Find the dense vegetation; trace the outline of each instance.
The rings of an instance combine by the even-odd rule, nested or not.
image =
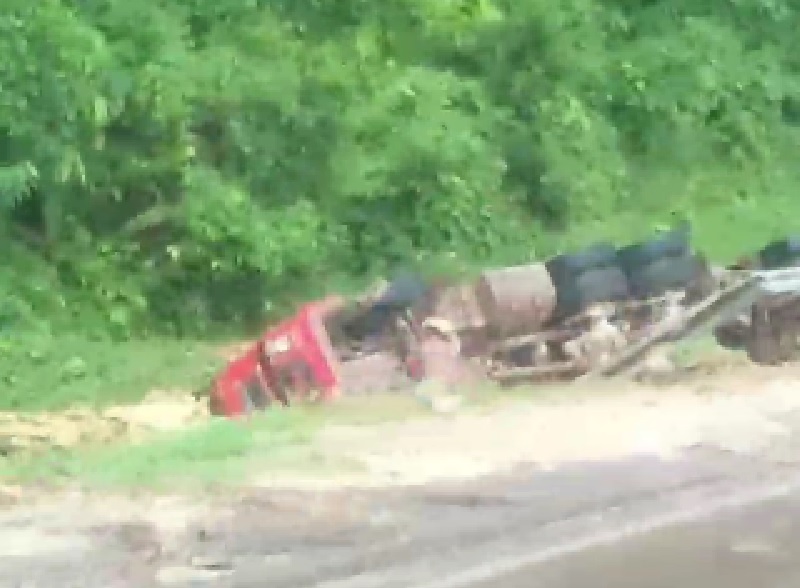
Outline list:
[[[467,263],[529,258],[552,252],[576,226],[630,238],[631,219],[641,233],[674,215],[692,219],[713,210],[755,219],[788,203],[800,184],[795,158],[800,120],[800,4],[795,0],[389,0],[374,3],[361,0],[7,0],[0,12],[0,241],[5,262],[0,270],[0,321],[4,333],[80,331],[100,336],[193,335],[249,320],[285,303],[292,295],[330,288],[400,263],[431,263],[450,256]],[[584,242],[595,235],[581,229]]]

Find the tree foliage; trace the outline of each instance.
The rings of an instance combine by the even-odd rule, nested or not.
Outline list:
[[[5,302],[0,318],[11,324],[46,316],[51,323],[76,320],[124,335],[152,329],[192,332],[260,316],[296,293],[322,287],[337,275],[359,277],[392,265],[452,254],[466,260],[482,260],[514,249],[518,258],[538,253],[537,233],[631,209],[680,208],[684,214],[712,199],[769,198],[764,181],[791,167],[800,119],[800,69],[798,0],[547,0],[291,0],[80,0],[7,1],[0,11],[0,238],[7,262],[1,272]],[[733,179],[724,190],[707,191],[711,173]]]

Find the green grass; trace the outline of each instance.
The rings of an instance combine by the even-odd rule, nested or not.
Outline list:
[[[119,343],[92,340],[79,335],[63,334],[56,336],[30,333],[0,339],[0,381],[4,390],[0,394],[0,410],[36,411],[60,409],[73,406],[99,407],[138,401],[151,390],[173,388],[195,391],[203,387],[223,362],[211,344],[160,339]]]
[[[693,242],[697,249],[705,253],[713,260],[724,263],[754,252],[770,241],[800,232],[800,200],[796,193],[800,183],[800,172],[793,164],[771,168],[736,169],[726,166],[719,168],[698,166],[691,172],[684,173],[663,165],[640,170],[636,188],[626,203],[620,203],[618,212],[590,221],[575,224],[566,231],[558,233],[544,233],[536,240],[544,254],[568,251],[602,240],[609,240],[618,245],[626,245],[647,238],[660,228],[668,226],[678,220],[689,220],[693,227]]]
[[[737,205],[710,205],[691,214],[694,246],[715,261],[726,263],[733,261],[739,256],[752,254],[772,240],[782,238],[790,234],[800,233],[800,199],[776,199],[773,205],[755,207],[745,203]],[[669,226],[671,219],[669,211],[646,219],[636,213],[618,213],[614,218],[582,224],[567,232],[548,239],[554,251],[567,251],[574,250],[594,242],[607,240],[621,246],[651,237],[659,228]]]

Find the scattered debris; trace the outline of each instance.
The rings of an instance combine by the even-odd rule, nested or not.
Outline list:
[[[587,329],[575,338],[564,343],[563,349],[568,356],[575,360],[583,359],[594,365],[605,365],[610,361],[612,354],[623,349],[627,345],[626,330],[626,325],[616,326],[610,322],[614,312],[613,305],[610,309],[605,305],[599,305],[591,308],[587,311],[588,325]]]
[[[674,361],[670,358],[668,350],[663,348],[653,348],[646,356],[634,369],[633,376],[636,381],[643,383],[656,384],[661,385],[674,383],[680,372]]]
[[[463,404],[463,397],[459,395],[448,392],[448,387],[442,381],[434,379],[428,379],[418,384],[414,391],[414,396],[419,400],[434,413],[443,415],[452,414],[458,411]]]

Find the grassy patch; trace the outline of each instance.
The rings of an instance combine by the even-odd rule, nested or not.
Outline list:
[[[95,487],[191,487],[240,483],[249,473],[260,471],[321,474],[347,469],[348,464],[331,462],[330,458],[315,450],[313,443],[315,434],[328,425],[370,426],[425,414],[421,405],[410,396],[390,395],[377,395],[370,397],[345,399],[336,405],[299,407],[266,412],[246,421],[214,420],[181,432],[157,436],[139,444],[104,447],[86,447],[70,450],[54,450],[37,454],[21,454],[0,460],[0,478],[20,483],[61,484],[79,484]]]
[[[721,200],[708,202],[701,207],[682,210],[679,202],[665,193],[663,199],[654,199],[653,211],[649,213],[638,210],[617,213],[610,217],[591,222],[580,223],[561,233],[543,233],[540,239],[543,254],[574,251],[592,243],[606,240],[621,246],[652,237],[658,229],[669,227],[678,218],[691,220],[693,228],[693,242],[695,247],[715,261],[722,263],[732,262],[740,256],[752,254],[771,241],[800,233],[800,200],[791,196],[776,195],[769,206],[746,199],[739,201]],[[726,186],[724,178],[720,178],[718,189]],[[676,204],[667,208],[656,203]]]
[[[241,479],[248,464],[257,456],[268,457],[290,448],[301,447],[311,440],[319,422],[313,415],[301,410],[271,411],[245,423],[216,419],[180,432],[159,435],[141,443],[106,447],[84,447],[68,450],[52,450],[44,453],[15,455],[0,461],[0,477],[22,483],[41,483],[45,484],[76,483],[97,487],[161,487],[166,484],[213,485]]]
[[[750,360],[744,351],[736,351],[724,348],[717,343],[713,336],[709,335],[688,337],[672,345],[670,349],[670,356],[672,360],[679,369],[689,371],[698,371],[710,373],[716,373],[740,366],[750,364]]]
[[[696,337],[688,337],[672,344],[670,348],[670,356],[675,363],[680,368],[690,368],[698,363],[712,359],[719,355],[720,347],[712,336],[698,336]]]
[[[29,411],[56,410],[72,406],[87,406],[98,407],[139,401],[149,390],[174,388],[195,390],[204,385],[222,363],[212,345],[163,339],[117,343],[68,334],[61,334],[56,337],[42,333],[29,333],[0,339],[0,380],[4,388],[0,396],[0,410],[14,410]]]

